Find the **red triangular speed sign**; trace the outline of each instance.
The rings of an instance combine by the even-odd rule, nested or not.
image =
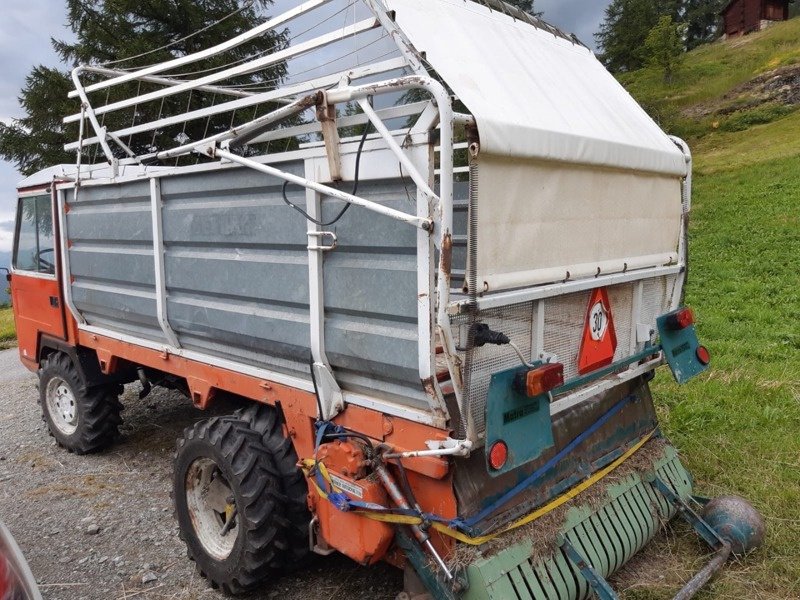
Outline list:
[[[587,311],[580,351],[578,358],[578,372],[582,375],[612,364],[617,346],[617,340],[609,298],[606,288],[598,288],[593,291]]]

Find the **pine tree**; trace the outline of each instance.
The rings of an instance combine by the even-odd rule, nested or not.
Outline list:
[[[596,39],[600,48],[603,62],[613,72],[629,71],[641,68],[646,64],[646,53],[644,45],[649,33],[657,24],[661,16],[668,15],[678,20],[681,13],[682,4],[680,0],[612,0],[605,13],[605,17]]]
[[[207,48],[263,23],[270,0],[114,0],[66,0],[67,23],[77,39],[74,43],[50,40],[66,65],[111,63],[110,68],[132,68],[159,62]],[[53,164],[75,161],[75,155],[63,151],[63,145],[77,139],[77,124],[62,125],[62,117],[79,111],[79,102],[66,96],[73,87],[68,71],[36,65],[28,76],[18,100],[26,115],[9,125],[0,124],[0,156],[14,163],[26,175]],[[162,106],[157,102],[137,107],[135,114],[109,114],[105,124],[110,130],[130,125],[132,119],[138,122],[154,120],[160,114],[172,114],[209,105],[218,100],[208,95],[170,96]],[[228,114],[207,123],[189,124],[185,130],[167,129],[158,131],[154,137],[145,136],[132,141],[133,150],[139,153],[174,142],[176,135],[199,139],[229,126],[235,115]],[[263,52],[275,51],[287,45],[286,31],[262,35],[220,57],[189,65],[188,71],[211,69]],[[286,73],[285,63],[225,83],[232,84],[259,84],[273,88]],[[133,82],[114,90],[108,101],[158,89],[152,84]],[[106,92],[98,92],[89,98],[93,104],[106,104]]]
[[[685,44],[687,50],[691,50],[700,45],[714,41],[720,34],[719,28],[721,20],[720,13],[729,0],[684,0],[683,13],[683,21],[686,25],[686,37]]]
[[[510,4],[530,14],[534,14],[534,0],[506,0],[508,4]]]
[[[665,82],[671,83],[675,73],[682,62],[684,55],[684,50],[681,32],[681,26],[675,23],[670,15],[665,15],[660,18],[656,26],[651,30],[646,39],[645,44],[648,64],[663,70]]]

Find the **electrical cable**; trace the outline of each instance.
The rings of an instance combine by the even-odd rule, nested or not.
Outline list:
[[[284,202],[302,215],[308,220],[321,227],[326,227],[335,224],[344,216],[351,206],[348,201],[345,206],[331,222],[323,222],[312,217],[305,211],[290,201],[287,196],[286,191],[290,181],[285,181],[282,187],[282,197]],[[360,141],[356,157],[355,172],[353,189],[350,195],[356,195],[359,186],[360,164],[363,149],[370,127],[370,123],[367,123]]]

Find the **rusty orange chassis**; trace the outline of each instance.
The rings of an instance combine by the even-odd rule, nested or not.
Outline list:
[[[285,434],[291,438],[299,458],[311,458],[314,452],[317,403],[314,394],[288,386],[129,343],[80,330],[68,314],[67,319],[67,344],[95,350],[102,373],[113,374],[120,366],[132,364],[152,368],[184,378],[187,382],[193,404],[198,408],[205,409],[212,403],[216,392],[228,392],[268,405],[279,406],[285,417]],[[309,506],[320,523],[320,532],[330,534],[323,539],[327,545],[363,563],[373,563],[383,559],[401,567],[405,561],[404,556],[394,548],[387,549],[386,538],[391,535],[390,526],[352,514],[338,512],[319,497],[313,486],[309,486]],[[334,423],[365,435],[376,442],[389,445],[397,452],[425,449],[426,440],[444,440],[450,432],[358,406],[350,405],[334,419]],[[458,515],[449,461],[434,456],[403,459],[412,491],[424,511],[451,518]],[[37,348],[26,348],[20,345],[20,356],[26,367],[35,372],[39,363],[30,357],[40,356],[39,336],[21,336],[20,340],[36,340]],[[431,530],[432,543],[446,556],[452,549],[453,540]],[[380,549],[380,555],[374,555],[374,549]]]

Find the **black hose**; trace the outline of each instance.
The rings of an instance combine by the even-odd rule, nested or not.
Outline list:
[[[347,202],[345,206],[333,220],[329,222],[324,222],[314,219],[305,211],[290,201],[287,196],[286,191],[290,181],[285,181],[282,188],[282,193],[283,201],[289,206],[301,214],[308,220],[323,228],[334,224],[340,220],[351,207],[351,203]],[[367,123],[361,138],[358,149],[356,158],[354,183],[351,195],[356,195],[359,185],[360,163],[363,149],[370,127],[370,123]]]

